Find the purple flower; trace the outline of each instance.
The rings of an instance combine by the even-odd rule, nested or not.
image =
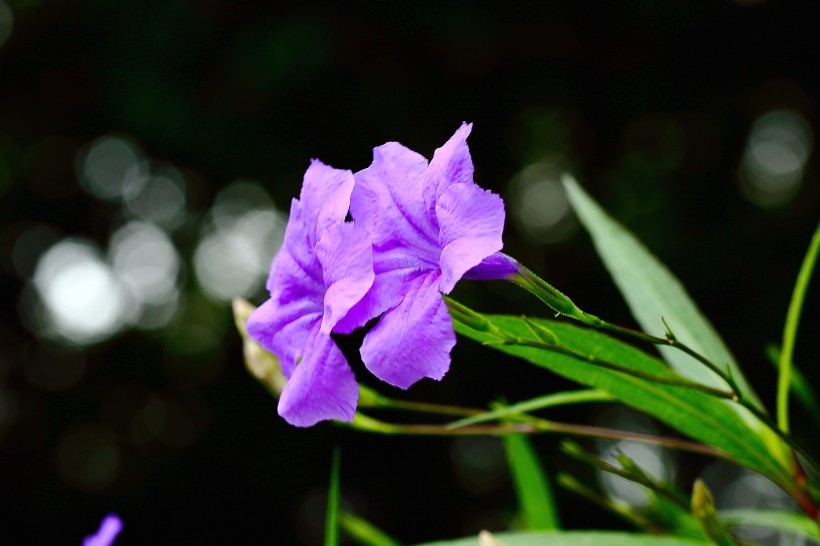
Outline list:
[[[371,243],[366,231],[345,221],[354,184],[352,172],[330,168],[315,159],[306,172],[299,200],[293,200],[283,245],[273,262],[267,285],[271,297],[252,314],[247,323],[247,330],[260,344],[279,357],[282,370],[288,381],[281,394],[278,411],[284,419],[295,426],[310,426],[321,420],[332,419],[352,421],[358,398],[358,385],[342,353],[330,336],[339,322],[370,288],[374,278]]]
[[[115,514],[108,514],[102,521],[99,528],[95,534],[85,537],[83,541],[83,546],[110,546],[114,541],[123,528],[123,524],[120,518]]]
[[[373,285],[366,295],[339,324],[339,331],[348,331],[383,313],[379,322],[365,337],[361,352],[364,363],[374,375],[395,386],[406,388],[424,377],[440,380],[450,367],[450,351],[456,342],[451,318],[440,293],[448,294],[462,277],[483,279],[508,278],[515,273],[514,262],[500,253],[505,215],[503,201],[498,195],[480,188],[473,181],[473,166],[466,141],[472,126],[464,123],[444,145],[436,151],[430,163],[422,156],[394,141],[374,149],[374,158],[370,167],[356,173],[350,208],[353,219],[370,233],[373,246],[373,265],[376,275]]]

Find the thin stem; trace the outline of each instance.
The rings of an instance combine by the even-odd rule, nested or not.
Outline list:
[[[600,329],[611,331],[632,337],[636,339],[658,345],[671,346],[694,358],[700,362],[721,378],[733,392],[735,394],[734,398],[739,399],[741,395],[733,379],[723,370],[709,359],[673,337],[663,338],[655,336],[636,330],[613,324],[593,316],[592,317],[600,321],[597,325]]]
[[[636,432],[618,430],[592,426],[561,423],[552,421],[545,421],[539,425],[543,432],[561,433],[578,436],[617,440],[627,440],[657,445],[704,455],[722,458],[733,461],[730,455],[716,448],[686,440],[671,438]]]
[[[369,417],[359,412],[352,423],[342,423],[355,429],[370,432],[385,434],[429,435],[438,436],[528,434],[545,433],[555,433],[618,440],[628,440],[659,445],[675,449],[733,460],[729,455],[713,447],[685,440],[675,439],[635,432],[557,422],[526,416],[526,423],[495,425],[475,425],[452,429],[445,425],[412,424],[408,425],[382,422]]]
[[[454,428],[505,418],[531,417],[525,413],[533,411],[561,405],[584,403],[607,402],[615,401],[618,399],[603,391],[586,389],[584,390],[559,392],[546,395],[489,411],[485,411],[469,417],[450,423],[447,427]]]
[[[779,359],[779,371],[777,395],[777,424],[784,432],[789,432],[789,421],[788,408],[793,364],[792,360],[797,331],[803,304],[808,286],[820,248],[820,224],[818,224],[799,272],[790,303],[784,328],[782,347]]]

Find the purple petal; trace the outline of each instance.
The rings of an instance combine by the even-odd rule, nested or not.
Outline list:
[[[400,304],[383,315],[379,322],[365,337],[361,350],[362,359],[367,367],[376,377],[395,386],[405,389],[424,377],[440,380],[449,369],[450,361],[449,353],[456,341],[452,321],[438,288],[440,275],[438,271],[420,275],[409,282],[405,287],[406,295]]]
[[[372,165],[354,175],[356,184],[351,196],[350,209],[351,215],[356,223],[365,227],[370,233],[375,247],[402,245],[411,247],[424,255],[437,255],[435,228],[425,208],[422,196],[424,178],[427,162],[424,157],[395,142],[390,142],[374,149]]]
[[[354,418],[359,390],[353,373],[342,354],[331,337],[320,332],[318,326],[312,332],[305,349],[305,354],[282,392],[278,407],[279,414],[292,425],[302,427],[309,427],[323,420],[336,419],[350,422]]]
[[[493,280],[508,279],[517,274],[519,265],[517,261],[509,256],[501,252],[497,252],[483,259],[477,266],[472,268],[464,274],[462,278],[473,280]]]
[[[278,357],[282,371],[286,378],[290,378],[298,360],[303,357],[305,347],[310,334],[315,327],[321,323],[322,315],[321,300],[316,301],[308,298],[298,298],[283,302],[278,302],[273,299],[269,299],[256,309],[249,318],[246,325],[248,332],[263,347]]]
[[[351,193],[354,186],[354,179],[351,171],[335,169],[322,163],[321,161],[314,159],[305,173],[300,198],[305,225],[310,235],[311,247],[315,244],[320,234],[331,225],[343,222],[348,213]]]
[[[321,321],[323,300],[325,291],[322,267],[310,244],[308,231],[303,216],[303,205],[298,201],[293,199],[283,246],[274,258],[267,285],[272,297],[250,315],[247,325],[248,333],[266,349],[272,352],[279,358],[283,374],[289,378],[299,357],[300,358],[309,334],[316,323]]]
[[[486,258],[502,248],[502,237],[505,215],[503,201],[499,196],[489,191],[483,190],[474,184],[453,184],[441,195],[436,206],[436,212],[440,226],[440,243],[442,250],[440,260],[442,273],[441,288],[442,293],[448,293],[466,272],[479,264]]]
[[[472,124],[463,123],[451,138],[441,147],[436,150],[426,173],[424,191],[424,199],[428,214],[435,218],[435,207],[441,196],[451,185],[462,183],[473,183],[474,168],[466,141],[471,131]]]
[[[98,530],[95,534],[84,537],[83,546],[110,546],[114,541],[123,528],[123,524],[120,518],[115,514],[108,514],[102,521]]]
[[[324,281],[327,288],[324,298],[324,312],[321,329],[323,333],[328,334],[356,303],[360,301],[373,284],[374,277],[372,249],[370,238],[366,230],[351,223],[334,225],[325,231],[318,242],[316,248],[317,256],[323,268]]]

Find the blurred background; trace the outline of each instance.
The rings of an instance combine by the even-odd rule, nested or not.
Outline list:
[[[563,196],[558,177],[569,171],[616,217],[631,229],[678,275],[723,336],[770,408],[774,399],[775,370],[766,357],[766,344],[778,343],[794,279],[820,212],[817,153],[817,59],[810,52],[817,30],[801,2],[767,0],[552,2],[291,3],[163,0],[0,0],[0,340],[0,544],[78,544],[109,510],[121,514],[126,528],[117,544],[320,544],[332,447],[341,445],[344,504],[405,543],[516,526],[516,503],[498,440],[371,437],[326,423],[303,431],[289,426],[276,415],[276,400],[245,371],[229,304],[236,295],[261,304],[266,274],[310,158],[355,171],[370,165],[372,147],[394,139],[429,157],[465,120],[475,123],[470,142],[478,183],[501,194],[507,203],[506,250],[598,315],[629,326],[635,324]],[[344,347],[359,379],[391,396],[481,407],[499,398],[515,401],[571,386],[562,380],[462,340],[456,347],[451,371],[442,383],[424,382],[404,393],[373,381],[357,359],[354,340]],[[783,506],[786,500],[758,477],[693,456],[650,451],[640,460],[687,489],[699,474],[715,487],[719,506]],[[535,301],[505,283],[464,283],[455,296],[483,311],[545,314]],[[570,528],[626,528],[620,521],[572,493],[557,488],[563,523]],[[596,406],[549,413],[555,419],[667,432],[614,407]],[[808,372],[816,361],[820,286],[811,286],[794,360]],[[548,471],[575,470],[592,487],[600,480],[557,452],[558,437],[533,440]],[[815,425],[795,407],[794,427],[813,450],[819,448]],[[617,496],[635,494],[601,479],[599,486]]]

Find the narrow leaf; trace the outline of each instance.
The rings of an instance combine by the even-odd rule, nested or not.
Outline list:
[[[528,439],[520,435],[510,435],[504,437],[504,444],[519,504],[523,511],[528,530],[554,530],[560,528],[557,511],[549,482]]]
[[[806,255],[800,269],[788,310],[784,329],[782,345],[779,360],[779,375],[777,395],[777,417],[778,425],[783,431],[789,432],[788,404],[793,364],[792,360],[794,347],[803,304],[809,283],[820,248],[820,224],[818,224]]]
[[[340,524],[345,533],[357,543],[363,546],[399,546],[399,543],[390,537],[383,531],[379,529],[369,522],[349,512],[342,512],[340,515]]]
[[[328,503],[326,517],[324,546],[338,546],[339,542],[339,523],[340,485],[340,447],[335,447],[333,453],[330,480],[328,494]]]
[[[571,380],[608,393],[622,402],[654,417],[685,434],[708,445],[718,448],[735,460],[767,476],[777,483],[785,485],[790,481],[788,468],[771,454],[759,435],[753,431],[730,402],[691,388],[661,383],[645,378],[655,376],[670,380],[681,378],[659,360],[631,346],[597,331],[589,330],[568,323],[497,315],[484,315],[485,319],[509,338],[521,340],[521,343],[491,344],[495,349],[521,358]],[[597,366],[574,357],[526,344],[533,336],[528,322],[541,323],[556,334],[564,346],[576,353],[590,355],[604,361],[615,363],[640,373],[641,377]],[[473,330],[455,320],[456,332],[481,343],[498,341],[497,334]]]
[[[743,396],[760,407],[760,403],[725,344],[673,274],[648,251],[637,238],[609,216],[570,176],[563,180],[570,202],[578,217],[593,239],[596,249],[628,304],[634,317],[646,332],[661,337],[666,335],[665,322],[679,340],[717,364],[727,365]],[[663,356],[681,375],[708,385],[720,388],[725,384],[712,372],[682,352],[669,347],[658,347]]]
[[[814,420],[816,424],[820,426],[820,405],[818,405],[817,398],[813,389],[803,373],[797,367],[792,367],[791,374],[791,390],[798,401]],[[776,369],[779,369],[780,350],[775,344],[769,344],[766,348],[767,357]]]

